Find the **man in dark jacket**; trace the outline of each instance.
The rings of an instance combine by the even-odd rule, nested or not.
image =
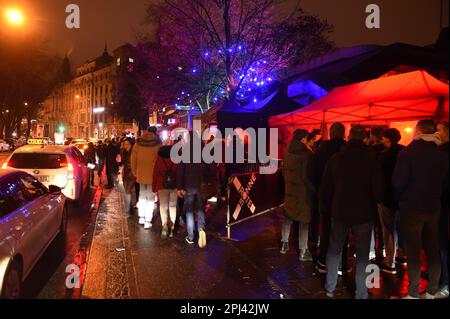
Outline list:
[[[395,262],[395,258],[398,246],[402,248],[402,245],[398,245],[399,241],[397,229],[398,211],[398,204],[395,199],[391,181],[393,172],[396,164],[399,152],[405,147],[397,143],[401,140],[401,133],[396,128],[389,128],[383,132],[383,142],[385,149],[379,154],[378,159],[381,165],[385,179],[386,187],[383,202],[378,207],[379,216],[381,221],[382,227],[383,240],[386,252],[386,256],[381,265],[380,266],[381,271],[391,274],[396,274]],[[401,251],[399,255],[403,255]]]
[[[96,153],[94,145],[92,142],[89,142],[88,144],[88,148],[85,150],[84,155],[86,162],[87,163],[95,166],[96,162]],[[90,185],[93,186],[94,186],[94,170],[93,168],[89,168],[89,173]]]
[[[198,239],[198,246],[203,249],[206,245],[205,221],[204,210],[208,195],[208,190],[212,193],[217,186],[215,178],[216,177],[215,164],[196,163],[193,160],[194,145],[193,140],[195,138],[200,139],[200,136],[191,132],[189,141],[185,148],[180,149],[184,152],[187,151],[187,147],[190,147],[189,159],[186,161],[182,161],[178,164],[177,171],[177,187],[178,195],[183,198],[186,212],[186,220],[188,236],[185,239],[188,244],[193,244],[195,239],[194,230],[195,226],[194,209],[195,199],[198,203],[197,221]]]
[[[332,217],[330,244],[327,254],[327,274],[325,288],[329,297],[333,297],[337,282],[339,260],[341,256],[342,248],[350,227],[355,238],[356,262],[356,299],[368,299],[368,289],[366,285],[366,268],[369,262],[370,243],[374,217],[377,213],[377,204],[382,201],[384,192],[384,180],[381,168],[373,153],[369,151],[363,140],[365,133],[364,127],[356,126],[351,129],[348,144],[337,154],[332,157],[326,167],[321,184],[320,198],[327,206],[331,207]]]
[[[106,188],[110,189],[114,187],[119,167],[116,159],[118,154],[120,153],[119,147],[118,147],[113,138],[107,145],[105,151],[105,158],[106,172],[108,184]]]
[[[383,252],[384,248],[383,228],[379,214],[376,214],[374,222],[374,226],[371,244],[370,256],[371,260],[383,260],[384,256]],[[378,159],[383,151],[385,150],[385,146],[383,142],[383,137],[384,129],[381,127],[373,127],[370,131],[370,148],[375,154]]]
[[[317,191],[319,190],[323,173],[330,158],[335,154],[340,151],[341,147],[346,143],[344,139],[345,133],[345,128],[343,124],[339,123],[333,123],[330,128],[330,140],[324,141],[320,144],[320,146],[314,154],[310,166],[311,170],[310,174],[314,187]],[[315,195],[312,214],[319,213],[320,217],[321,230],[320,237],[319,256],[316,262],[316,268],[319,273],[326,273],[326,256],[329,244],[329,239],[331,223],[331,211],[319,203],[319,199],[316,191]],[[347,245],[344,244],[343,252],[342,265],[343,270],[347,268]],[[317,206],[317,210],[313,208]]]
[[[428,266],[428,285],[425,298],[433,298],[438,291],[441,268],[441,264],[439,252],[439,221],[441,206],[441,198],[445,177],[448,172],[448,157],[437,148],[441,141],[436,131],[436,124],[430,120],[420,120],[417,125],[413,142],[400,152],[393,175],[392,182],[394,190],[399,202],[400,214],[400,230],[408,261],[409,295],[404,298],[419,298],[420,268],[420,253],[422,244],[427,256]]]
[[[106,145],[100,140],[97,145],[96,149],[96,153],[98,158],[98,175],[100,179],[99,180],[101,181],[105,160],[106,155]]]
[[[441,272],[440,287],[439,291],[435,296],[440,299],[443,298],[449,298],[449,290],[448,259],[449,237],[449,174],[447,173],[442,196],[442,201],[441,215],[439,225],[440,248],[441,260],[441,266],[442,270]],[[442,143],[439,148],[448,158],[449,152],[449,123],[446,121],[439,123],[437,127]]]

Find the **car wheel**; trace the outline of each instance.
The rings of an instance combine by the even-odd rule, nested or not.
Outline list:
[[[22,285],[21,278],[21,267],[19,263],[13,261],[8,268],[5,275],[2,290],[1,299],[16,299],[20,298]]]

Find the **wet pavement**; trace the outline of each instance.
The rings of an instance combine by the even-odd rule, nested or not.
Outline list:
[[[312,262],[299,262],[295,241],[290,242],[290,251],[284,255],[279,254],[281,234],[282,211],[278,210],[252,219],[232,227],[231,240],[225,238],[226,233],[225,224],[226,219],[225,206],[208,210],[206,215],[208,244],[206,248],[200,249],[196,244],[188,245],[184,240],[186,233],[186,227],[179,227],[173,239],[161,239],[161,224],[158,213],[154,218],[153,227],[147,231],[138,223],[136,214],[128,218],[123,209],[122,186],[104,192],[104,200],[100,206],[97,219],[97,224],[88,263],[85,283],[82,293],[82,298],[116,298],[120,299],[137,298],[193,298],[258,299],[262,298],[273,299],[287,298],[291,299],[317,299],[326,298],[323,288],[325,276],[317,273]],[[398,276],[381,275],[380,288],[370,290],[372,298],[389,298],[406,292],[407,277],[404,271],[400,270]],[[354,272],[339,278],[336,294],[337,298],[351,298],[354,287]],[[350,265],[354,263],[353,252],[349,252]],[[426,284],[426,280],[422,278],[422,286]],[[291,238],[297,238],[294,232]]]
[[[78,208],[72,205],[69,212],[68,239],[65,248],[51,245],[24,284],[24,297],[31,298],[176,298],[228,298],[232,299],[251,298],[261,298],[278,299],[282,298],[305,299],[326,298],[323,289],[325,276],[317,273],[312,262],[299,262],[295,241],[291,240],[289,253],[283,255],[279,254],[281,233],[282,211],[278,210],[231,227],[231,240],[226,240],[226,211],[224,205],[206,212],[208,245],[202,250],[196,245],[189,245],[184,241],[186,230],[184,226],[178,227],[175,238],[162,240],[160,235],[161,225],[159,214],[155,215],[152,229],[146,230],[138,224],[136,215],[128,218],[123,209],[123,189],[120,185],[112,190],[92,189]],[[380,288],[370,290],[372,298],[388,298],[407,293],[407,275],[405,269],[399,268],[395,277],[381,273]],[[83,264],[87,261],[82,289],[65,289],[66,266],[72,263]],[[339,279],[336,298],[351,298],[354,287],[354,271]],[[426,286],[426,273],[421,278],[421,288]],[[6,159],[8,153],[0,153],[0,163]],[[350,250],[349,255],[350,265],[355,261]],[[92,206],[93,201],[98,204],[98,213]],[[292,239],[297,237],[294,230],[291,235]]]

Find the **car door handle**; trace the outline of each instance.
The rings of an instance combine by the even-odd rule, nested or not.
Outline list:
[[[15,230],[17,231],[21,231],[23,227],[23,223],[21,222],[15,225]]]

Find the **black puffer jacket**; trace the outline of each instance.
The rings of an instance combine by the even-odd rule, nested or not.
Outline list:
[[[405,212],[436,212],[440,210],[441,204],[441,196],[443,191],[445,178],[448,173],[448,155],[438,149],[437,142],[430,141],[426,141],[422,139],[416,139],[400,153],[393,173],[392,182],[395,193],[399,202],[400,211]]]
[[[350,140],[347,145],[330,159],[326,167],[321,184],[319,198],[323,206],[331,208],[332,217],[344,224],[351,225],[365,224],[373,221],[377,213],[377,204],[382,202],[384,191],[384,180],[382,171],[374,153],[360,140]]]

